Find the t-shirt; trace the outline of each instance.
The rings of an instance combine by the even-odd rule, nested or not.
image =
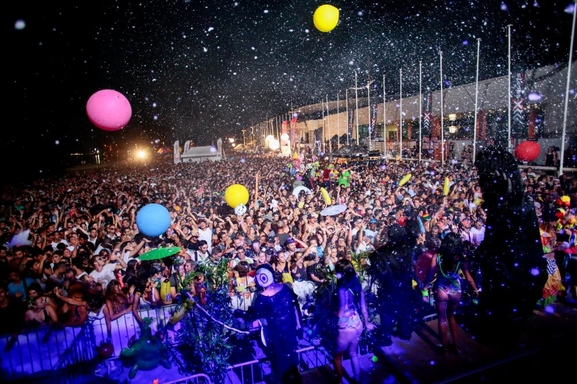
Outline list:
[[[103,289],[106,289],[107,284],[112,280],[116,279],[114,272],[117,264],[105,264],[99,273],[95,268],[89,275],[93,277],[96,283],[100,281],[103,283]]]
[[[24,303],[27,299],[27,287],[35,281],[31,277],[26,277],[21,280],[19,284],[15,284],[11,281],[7,286],[8,293],[11,298],[17,299],[15,294],[19,293],[21,294],[20,299]]]
[[[209,253],[212,249],[212,238],[213,234],[212,229],[208,227],[204,229],[198,228],[199,240],[205,240],[207,243]]]

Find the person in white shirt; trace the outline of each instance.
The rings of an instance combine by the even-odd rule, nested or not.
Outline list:
[[[249,265],[253,265],[254,263],[254,259],[246,256],[246,250],[244,247],[240,246],[236,248],[234,255],[235,257],[231,259],[229,263],[229,267],[234,268],[242,261],[246,261]]]
[[[212,249],[212,242],[213,236],[212,221],[209,226],[209,223],[207,219],[200,219],[198,223],[198,227],[197,229],[199,237],[199,241],[202,240],[206,241],[206,242],[208,246],[208,251],[209,253]]]
[[[66,240],[62,238],[62,233],[58,231],[54,231],[52,234],[52,241],[50,245],[51,245],[54,251],[56,251],[58,248],[58,244],[63,244],[67,247],[69,245],[67,241]]]
[[[198,250],[192,251],[190,255],[191,255],[191,260],[195,262],[195,263],[199,263],[204,261],[210,257],[210,253],[208,250],[208,245],[206,241],[204,240],[199,240],[198,243]]]
[[[105,290],[109,282],[116,278],[114,271],[124,269],[127,267],[126,263],[122,259],[122,258],[115,254],[110,254],[108,261],[101,255],[99,254],[92,257],[92,263],[95,269],[88,274],[93,277],[95,282],[101,284],[102,288]]]
[[[479,218],[475,221],[475,222],[473,227],[470,229],[470,233],[472,236],[472,242],[474,246],[478,247],[484,239],[485,234],[485,230],[486,228],[483,219]]]

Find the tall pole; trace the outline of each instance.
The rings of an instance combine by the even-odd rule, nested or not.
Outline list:
[[[329,117],[330,113],[329,108],[328,93],[326,96],[326,117],[327,129],[329,137],[329,153],[333,154],[332,153],[332,136],[329,123]]]
[[[368,108],[368,149],[370,152],[371,148],[371,113],[370,94],[370,85],[371,83],[372,82],[368,81],[367,86],[368,96],[367,94]]]
[[[383,153],[386,161],[387,157],[387,129],[386,122],[387,124],[386,115],[386,95],[385,80],[385,76],[383,73],[383,138],[384,144]]]
[[[402,127],[403,123],[402,102],[402,67],[399,72],[400,76],[400,80],[399,109],[399,114],[400,112],[399,119],[399,143],[400,159],[402,160],[403,151],[402,150]]]
[[[441,164],[444,168],[445,153],[444,148],[444,107],[443,84],[443,55],[441,50],[440,52],[440,118],[441,130],[440,134],[441,150]]]
[[[340,105],[340,97],[339,93],[341,92],[337,92],[337,137],[337,144],[339,148],[340,146]]]
[[[355,69],[355,105],[356,125],[356,137],[357,145],[360,145],[359,134],[359,122],[358,103],[358,92],[357,77],[357,73]]]
[[[473,155],[472,160],[474,165],[476,158],[476,140],[477,136],[478,118],[478,101],[479,71],[479,67],[480,45],[482,39],[478,38],[477,51],[477,67],[476,74],[475,97],[475,109],[474,120],[473,143]],[[510,138],[506,148],[509,148],[510,144]],[[510,100],[510,95],[509,98]],[[510,129],[509,132],[510,134]]]
[[[321,152],[324,153],[326,148],[325,141],[325,133],[326,135],[325,127],[327,124],[326,120],[325,119],[325,110],[323,107],[322,109],[323,101],[320,102],[321,106],[321,111],[323,119],[323,128],[321,138]]]
[[[574,0],[572,29],[571,34],[568,65],[567,68],[567,77],[565,99],[564,114],[563,121],[561,142],[560,155],[560,165],[559,172],[563,174],[564,158],[565,138],[567,123],[568,107],[570,91],[570,85],[572,60],[572,56],[574,40],[576,24],[577,10],[577,0]]]
[[[419,145],[418,150],[419,148],[418,158],[419,162],[421,162],[422,144],[422,61],[419,61]]]
[[[346,141],[347,147],[349,144],[349,108],[348,93],[348,89],[347,87],[345,96],[346,102],[346,118],[347,116],[346,125]]]
[[[512,24],[507,25],[508,31],[508,127],[507,146],[507,150],[511,153],[511,126],[512,122],[511,121],[512,117],[511,102],[511,74],[512,76],[511,67],[511,30]],[[475,119],[476,122],[476,116]]]

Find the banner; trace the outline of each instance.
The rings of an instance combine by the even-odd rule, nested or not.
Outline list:
[[[348,134],[349,138],[352,138],[353,136],[353,129],[354,115],[354,111],[353,109],[349,109],[348,124]]]
[[[290,145],[292,149],[295,146],[296,134],[297,121],[297,117],[293,117],[290,122]]]
[[[423,130],[425,136],[433,137],[432,126],[432,114],[431,110],[432,106],[432,93],[427,93],[424,95],[423,106],[424,104],[423,115],[423,122],[422,126]]]
[[[477,139],[480,140],[486,140],[487,120],[486,112],[482,110],[479,110],[477,116],[478,127],[477,130]]]
[[[412,121],[407,121],[407,140],[412,140]]]
[[[372,140],[378,136],[375,127],[376,129],[377,113],[377,109],[378,105],[376,103],[371,105],[371,118],[369,128],[369,134]]]
[[[176,140],[174,143],[173,151],[174,155],[174,164],[176,164],[180,163],[180,157],[179,144],[179,140]]]
[[[434,138],[440,139],[441,135],[441,124],[440,117],[436,116],[431,116],[431,137]]]
[[[525,85],[524,72],[518,72],[514,78],[514,85],[511,91],[512,93],[511,97],[512,113],[511,132],[511,136],[515,138],[523,138],[527,137],[527,119],[526,112]]]
[[[184,152],[187,152],[190,148],[191,144],[191,140],[187,140],[185,143],[184,148]]]
[[[284,134],[288,134],[288,122],[287,120],[283,120],[281,126],[281,137]]]

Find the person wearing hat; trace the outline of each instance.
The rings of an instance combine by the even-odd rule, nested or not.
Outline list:
[[[255,276],[256,283],[262,290],[254,299],[252,304],[247,311],[235,310],[234,315],[248,321],[258,320],[261,326],[261,340],[264,346],[264,350],[270,362],[274,378],[274,383],[302,383],[302,378],[299,371],[299,361],[297,352],[298,344],[297,334],[301,328],[295,293],[285,284],[276,283],[274,276],[275,272],[270,264],[261,264],[257,270]]]

